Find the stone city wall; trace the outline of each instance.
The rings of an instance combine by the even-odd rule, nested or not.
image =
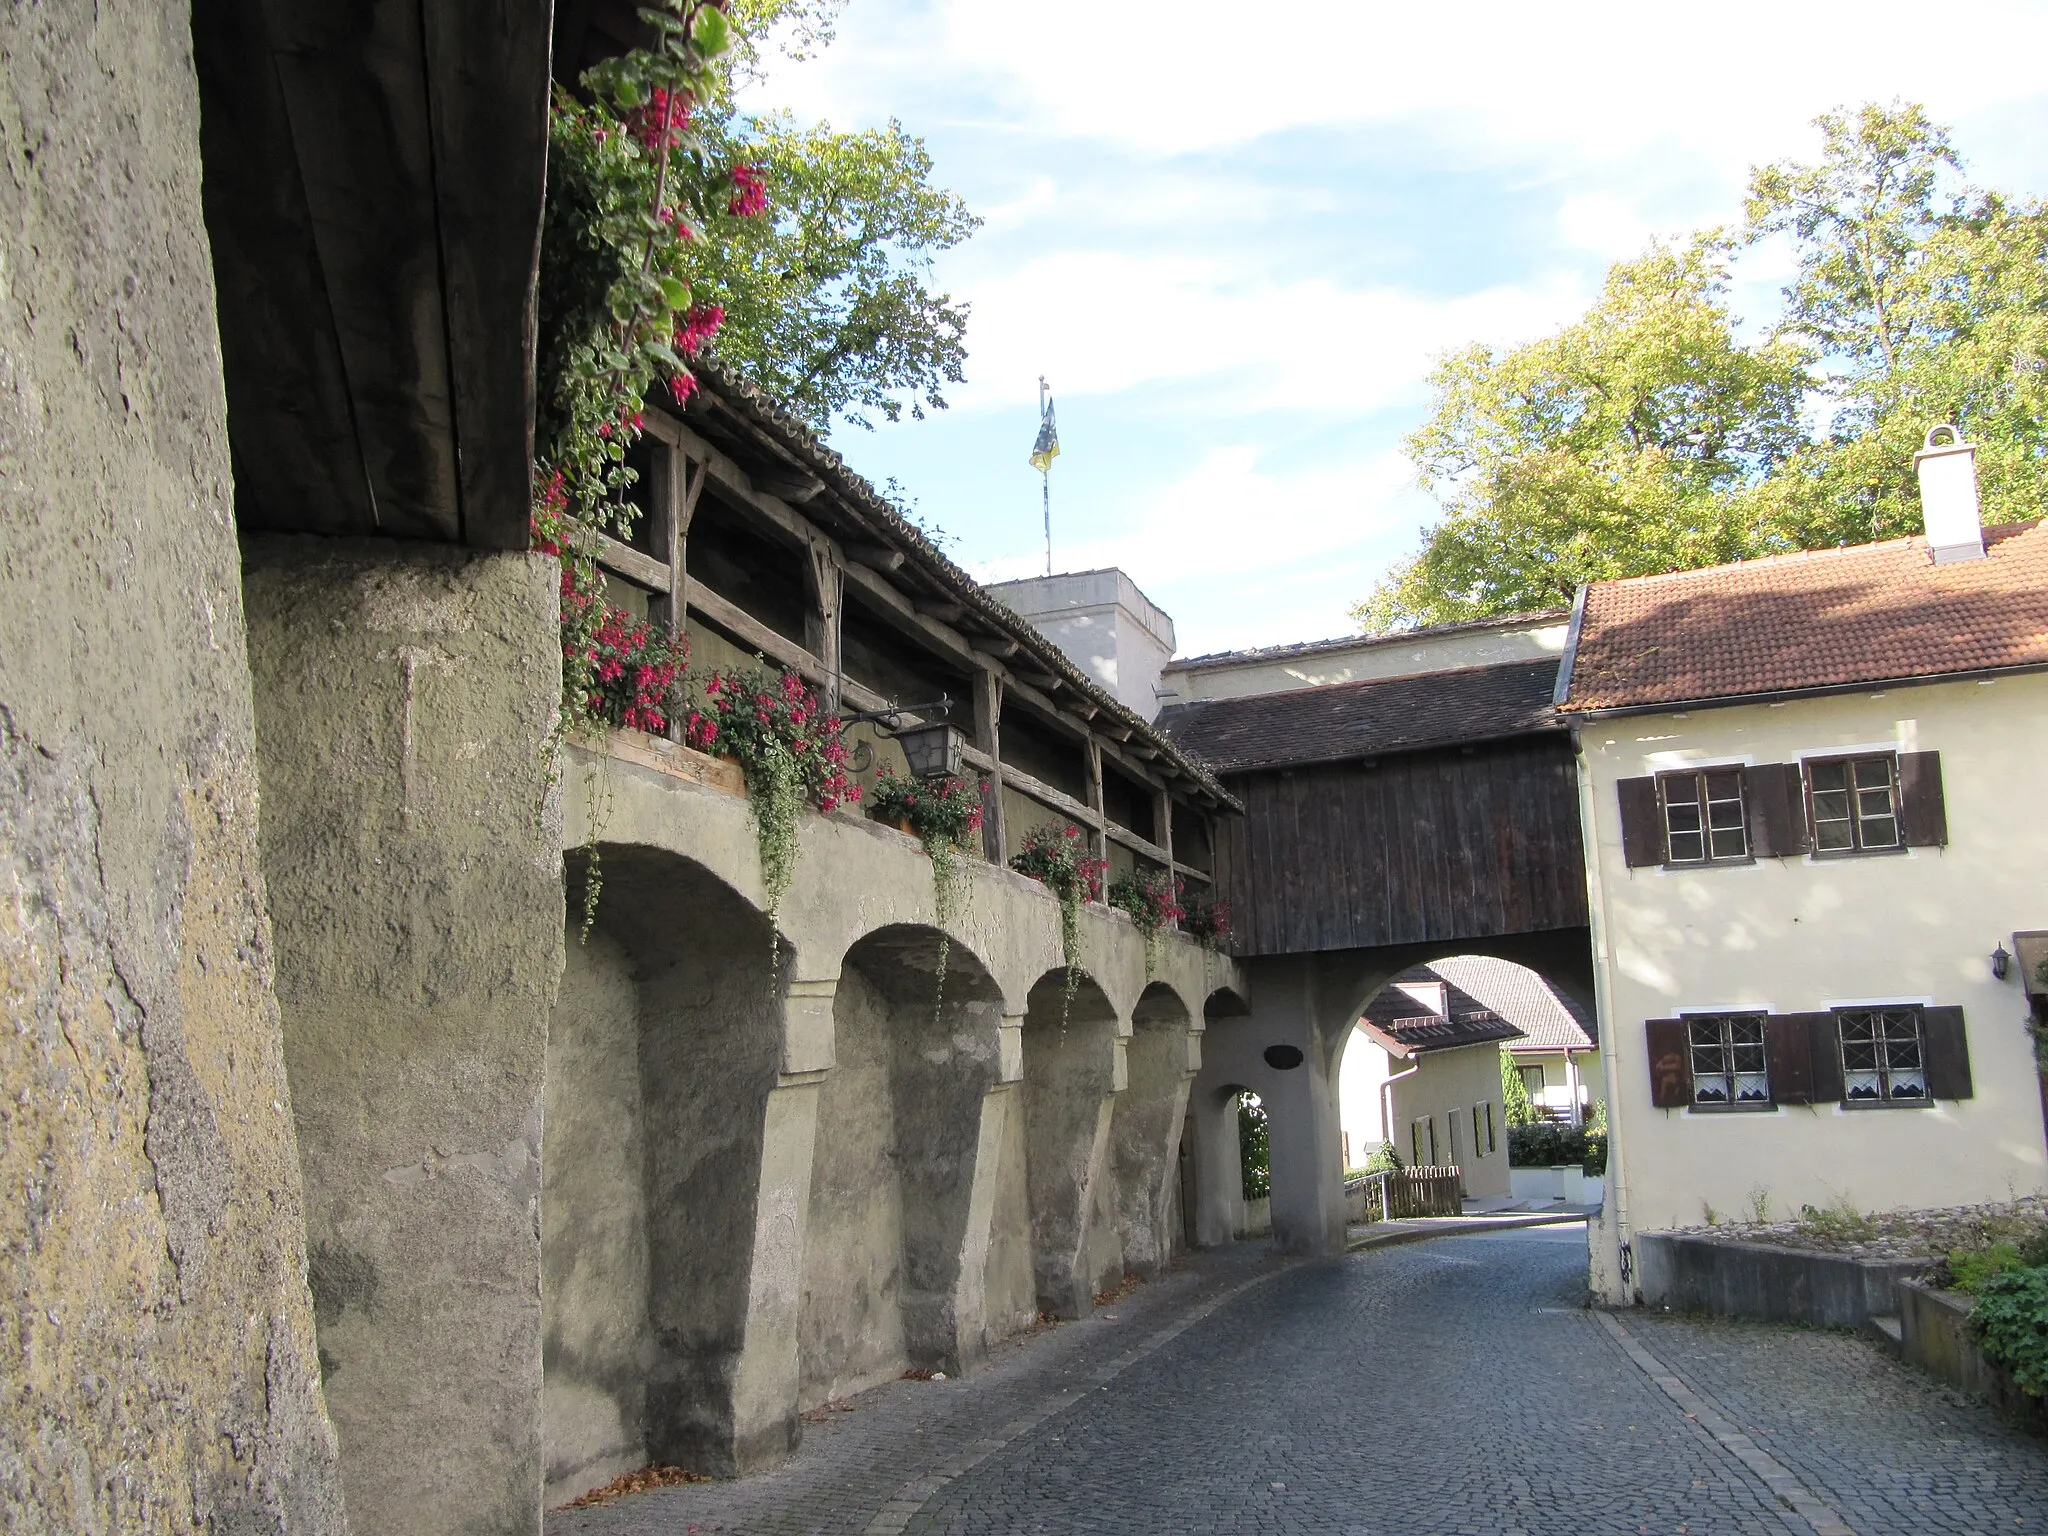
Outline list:
[[[568,1496],[651,1459],[734,1473],[771,1462],[795,1446],[802,1410],[918,1367],[957,1372],[1042,1312],[1075,1317],[1128,1270],[1157,1274],[1182,1241],[1178,1140],[1207,997],[1233,981],[1233,964],[1177,937],[1161,938],[1149,982],[1143,941],[1126,919],[1094,907],[1083,919],[1082,976],[1067,999],[1056,902],[1036,881],[969,860],[961,910],[942,947],[928,860],[914,838],[848,814],[805,818],[795,882],[772,926],[764,914],[755,839],[745,798],[640,762],[574,750],[561,801],[571,872],[566,969],[551,1029],[541,1202],[549,1499]],[[602,883],[589,939],[580,936],[586,842],[596,837]],[[660,762],[661,745],[630,737],[633,758]]]

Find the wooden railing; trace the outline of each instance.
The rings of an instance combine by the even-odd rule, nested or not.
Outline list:
[[[605,570],[649,594],[650,619],[680,634],[694,615],[776,665],[794,670],[821,693],[830,709],[876,710],[895,703],[844,674],[839,657],[839,610],[846,585],[896,614],[903,626],[974,677],[973,719],[959,724],[968,740],[962,758],[991,784],[984,815],[985,854],[993,863],[1006,864],[1010,850],[1001,803],[1006,788],[1084,829],[1098,857],[1113,842],[1189,882],[1207,886],[1213,876],[1173,857],[1171,794],[1153,782],[1153,838],[1112,821],[1103,808],[1103,758],[1108,753],[1139,781],[1153,780],[1143,765],[1160,757],[1157,747],[1132,739],[1126,722],[1083,736],[1088,799],[1077,798],[1001,760],[999,715],[1006,692],[1025,698],[1042,713],[1092,721],[1101,711],[1065,680],[1035,669],[1014,641],[965,642],[885,577],[902,562],[901,552],[839,546],[778,498],[757,490],[739,468],[678,422],[650,411],[648,436],[666,447],[649,488],[651,542],[666,558],[651,555],[593,529],[597,561]],[[686,573],[688,528],[708,478],[810,550],[811,645],[799,644]]]
[[[1364,1194],[1365,1222],[1435,1216],[1463,1215],[1462,1172],[1457,1166],[1441,1167],[1413,1167],[1354,1176],[1346,1181],[1346,1195]]]

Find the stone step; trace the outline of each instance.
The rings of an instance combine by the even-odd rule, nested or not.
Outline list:
[[[1903,1348],[1903,1334],[1901,1318],[1898,1314],[1872,1314],[1867,1321],[1867,1330],[1870,1336],[1894,1354],[1901,1353]]]

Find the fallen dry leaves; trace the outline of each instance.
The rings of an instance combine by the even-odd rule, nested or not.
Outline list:
[[[660,1487],[712,1481],[708,1475],[673,1466],[650,1465],[639,1470],[621,1475],[602,1487],[587,1492],[561,1507],[567,1509],[589,1508],[607,1504],[627,1494],[641,1492]]]

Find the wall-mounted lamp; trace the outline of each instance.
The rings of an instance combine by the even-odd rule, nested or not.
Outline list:
[[[2011,960],[2011,956],[2001,942],[1990,956],[1991,969],[1994,978],[2002,981],[2007,976]]]
[[[963,739],[960,732],[947,722],[941,722],[897,731],[894,738],[904,753],[910,773],[917,778],[956,776],[961,772]]]

